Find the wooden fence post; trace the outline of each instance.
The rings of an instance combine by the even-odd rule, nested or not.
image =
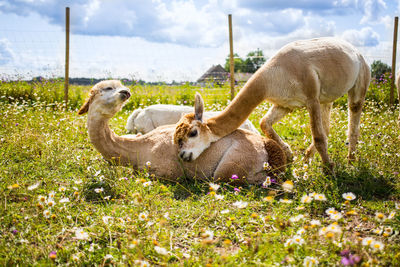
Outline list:
[[[231,96],[231,100],[233,99],[235,95],[234,88],[235,84],[234,75],[234,64],[233,47],[233,43],[232,24],[232,15],[230,14],[228,15],[229,29],[229,34],[230,52],[230,78]]]
[[[396,16],[394,21],[394,25],[393,44],[392,63],[392,75],[390,91],[390,106],[392,107],[394,103],[394,84],[396,77],[396,59],[397,45],[397,41],[398,23],[398,17]]]
[[[64,93],[64,98],[65,106],[67,109],[68,99],[69,77],[69,43],[70,23],[70,8],[68,7],[66,7],[66,19],[65,23],[66,29],[66,34],[65,61],[65,74]]]

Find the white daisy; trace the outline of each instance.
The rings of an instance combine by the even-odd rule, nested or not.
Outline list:
[[[342,196],[343,198],[350,201],[356,199],[356,195],[355,194],[351,192],[346,192],[348,193],[343,193]]]

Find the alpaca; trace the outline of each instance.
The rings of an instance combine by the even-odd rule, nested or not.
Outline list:
[[[370,79],[370,69],[362,55],[350,43],[334,38],[319,38],[293,42],[283,47],[252,76],[225,110],[218,115],[203,122],[195,119],[191,121],[191,125],[197,129],[198,135],[188,137],[181,141],[180,152],[182,159],[188,161],[195,160],[212,143],[232,132],[248,117],[255,107],[265,100],[270,101],[273,105],[267,113],[260,121],[261,128],[266,136],[274,140],[284,149],[286,155],[289,159],[293,156],[290,148],[277,134],[271,126],[294,109],[306,107],[309,113],[313,140],[304,157],[307,159],[313,156],[317,149],[324,164],[333,170],[333,164],[330,159],[327,150],[327,138],[329,131],[329,121],[332,102],[348,92],[349,117],[348,130],[349,147],[348,156],[349,161],[354,160],[354,153],[359,133],[359,125],[362,108]],[[182,137],[183,132],[189,133],[178,124],[175,135]]]
[[[131,115],[128,118],[126,125],[126,129],[131,133],[139,133],[143,134],[147,133],[156,128],[163,125],[173,124],[177,123],[182,116],[189,113],[193,113],[193,107],[174,105],[158,104],[149,106],[143,109],[140,108],[133,111]],[[254,126],[250,121],[251,120],[247,120],[239,127],[253,132],[259,134],[258,130]],[[221,112],[204,112],[204,118],[210,118],[219,114]]]
[[[145,169],[148,161],[152,164],[148,169],[150,173],[162,178],[173,181],[182,176],[204,180],[211,178],[215,181],[229,181],[234,173],[240,178],[238,182],[247,182],[253,184],[263,183],[267,175],[275,175],[284,169],[285,163],[285,154],[278,144],[274,141],[248,131],[239,129],[233,132],[212,145],[202,155],[192,162],[182,162],[178,156],[178,147],[173,142],[174,133],[176,125],[172,125],[159,127],[147,134],[137,137],[124,137],[116,135],[108,126],[108,121],[119,111],[130,96],[130,91],[117,80],[101,81],[92,88],[88,99],[79,110],[78,114],[88,113],[87,127],[90,139],[95,148],[102,154],[105,159],[113,163],[127,166],[131,166],[135,169]],[[265,161],[271,166],[272,170],[268,171],[264,170]],[[196,110],[203,112],[203,106],[196,105]],[[202,103],[198,96],[195,103]],[[195,116],[191,114],[186,117]]]

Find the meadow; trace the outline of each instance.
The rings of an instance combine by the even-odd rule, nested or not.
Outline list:
[[[303,155],[311,140],[308,113],[304,110],[295,111],[274,126],[280,136],[291,145],[295,158],[280,179],[264,186],[249,186],[235,187],[227,183],[215,185],[181,177],[174,183],[151,177],[146,170],[136,171],[129,167],[113,166],[106,162],[90,143],[86,129],[86,116],[77,116],[77,110],[83,102],[90,87],[71,85],[67,109],[63,104],[63,82],[59,80],[40,80],[30,83],[23,81],[1,81],[0,89],[0,266],[63,265],[195,266],[400,266],[400,128],[397,123],[398,108],[388,108],[388,81],[390,77],[386,75],[381,81],[372,80],[361,120],[361,133],[357,149],[357,161],[351,166],[346,159],[346,141],[347,119],[346,96],[336,101],[331,118],[331,132],[329,138],[329,153],[335,163],[336,176],[324,176],[318,154],[311,162],[303,162]],[[198,87],[187,84],[179,86],[159,85],[144,85],[130,86],[132,96],[127,105],[109,123],[117,134],[125,134],[125,121],[133,109],[159,103],[192,105],[196,90],[203,95],[207,110],[220,110],[229,104],[229,88]],[[251,114],[250,119],[258,128],[258,121],[269,108],[269,103],[264,103]]]

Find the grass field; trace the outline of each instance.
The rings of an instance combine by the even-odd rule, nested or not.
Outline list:
[[[336,177],[323,176],[318,155],[309,165],[302,161],[303,155],[311,140],[308,116],[305,110],[294,111],[275,126],[278,133],[291,145],[296,157],[283,178],[287,186],[273,183],[270,187],[244,186],[239,189],[223,183],[217,190],[208,184],[181,178],[178,183],[171,183],[149,177],[146,171],[136,172],[130,168],[108,165],[87,139],[86,116],[77,116],[75,112],[84,99],[89,87],[76,86],[71,88],[69,109],[65,110],[62,104],[62,81],[42,81],[32,84],[20,81],[0,83],[0,265],[125,265],[144,266],[152,265],[201,266],[318,266],[400,266],[400,129],[397,124],[398,110],[391,110],[383,103],[387,97],[387,86],[373,82],[363,114],[356,163],[348,166],[345,158],[347,153],[346,140],[347,116],[345,98],[338,100],[331,117],[331,134],[329,138],[329,152],[336,165]],[[119,134],[125,134],[124,125],[129,114],[136,107],[157,103],[192,104],[195,90],[201,92],[205,98],[206,110],[221,110],[228,102],[229,91],[225,88],[217,89],[195,87],[188,85],[175,87],[161,86],[132,86],[133,97],[126,107],[111,120],[111,127]],[[256,125],[269,106],[263,103],[252,114],[249,119]]]

